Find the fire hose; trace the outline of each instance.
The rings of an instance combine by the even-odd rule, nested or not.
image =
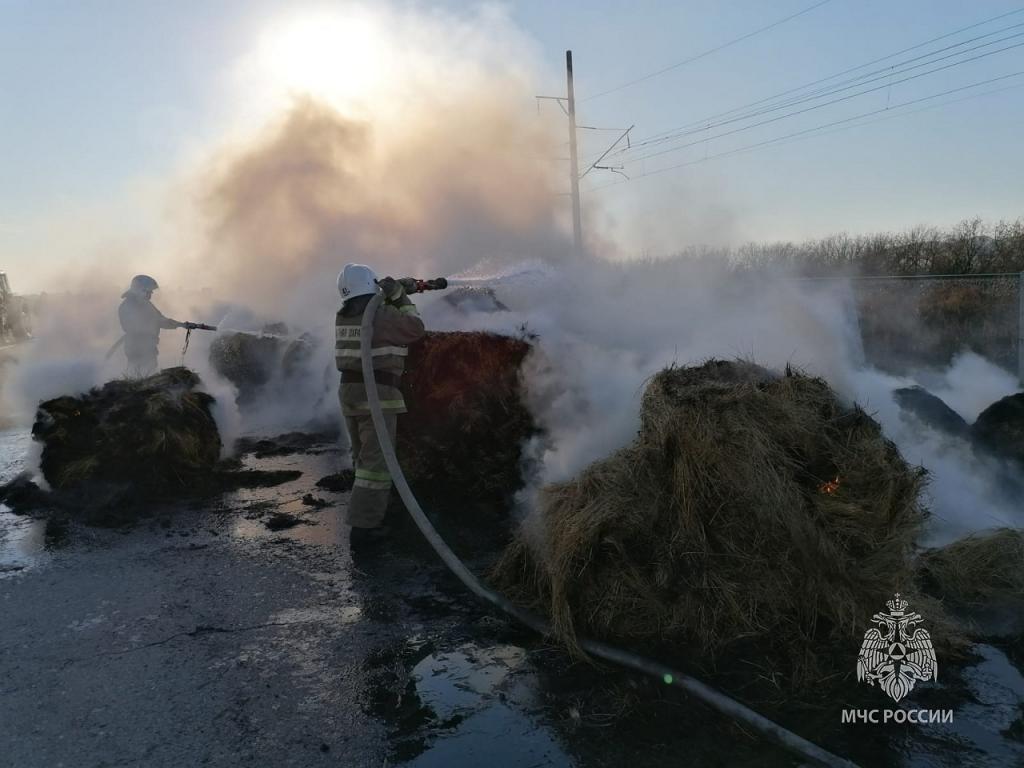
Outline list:
[[[426,516],[408,484],[397,458],[394,445],[387,430],[374,376],[372,357],[373,318],[384,297],[378,292],[369,302],[364,312],[361,327],[361,364],[371,416],[383,456],[399,495],[419,530],[448,568],[471,592],[545,637],[555,636],[550,623],[541,616],[513,604],[508,598],[484,585],[451,550]],[[594,656],[649,675],[682,689],[712,708],[753,729],[784,747],[819,765],[835,768],[857,768],[855,764],[825,750],[697,679],[658,662],[599,641],[581,637],[579,646]]]

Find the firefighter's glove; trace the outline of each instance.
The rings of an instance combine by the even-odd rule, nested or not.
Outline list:
[[[405,297],[405,290],[400,281],[389,276],[377,281],[386,299],[390,303],[397,303]]]

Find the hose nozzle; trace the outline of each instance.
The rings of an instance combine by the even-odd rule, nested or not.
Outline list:
[[[421,279],[409,277],[403,278],[398,281],[403,287],[407,294],[419,293],[431,290],[439,290],[448,288],[448,278],[442,277],[431,279]]]

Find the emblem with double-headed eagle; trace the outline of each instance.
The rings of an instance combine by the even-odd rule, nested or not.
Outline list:
[[[916,612],[907,612],[908,602],[896,593],[893,600],[887,601],[889,613],[876,613],[871,619],[877,626],[866,631],[859,654],[857,665],[857,679],[873,685],[877,682],[880,688],[897,703],[910,692],[918,681],[937,680],[937,662],[929,632],[921,627],[915,628],[912,635],[909,631],[923,620]]]

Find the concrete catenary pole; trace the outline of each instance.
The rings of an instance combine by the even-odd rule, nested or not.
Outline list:
[[[577,132],[573,76],[572,50],[566,50],[566,56],[569,132],[570,164],[570,184],[573,212],[573,223],[574,251],[577,256],[582,252],[582,238],[581,207],[579,185],[579,175],[577,145]]]

